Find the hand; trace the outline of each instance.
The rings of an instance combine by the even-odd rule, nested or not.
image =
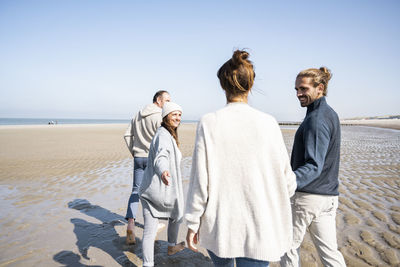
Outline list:
[[[169,171],[164,171],[161,176],[162,182],[166,185],[168,186],[169,184],[168,177],[169,179],[170,175]]]
[[[186,239],[188,246],[188,248],[192,250],[193,251],[198,252],[198,249],[193,245],[198,243],[198,234],[193,231],[194,230],[189,229],[188,230],[187,234]]]

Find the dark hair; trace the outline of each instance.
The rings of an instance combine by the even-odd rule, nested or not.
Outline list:
[[[153,97],[153,103],[156,103],[157,102],[157,98],[161,96],[165,93],[167,93],[169,92],[164,90],[161,90],[157,91]]]
[[[248,52],[241,50],[236,50],[233,54],[232,58],[225,62],[219,70],[218,69],[217,75],[220,81],[221,87],[225,90],[228,100],[233,97],[240,95],[249,91],[252,87],[254,83],[255,74],[252,62],[248,60],[249,54]]]
[[[162,121],[161,126],[168,130],[168,131],[172,136],[175,140],[177,144],[178,148],[179,146],[178,135],[177,128],[173,127],[171,123],[170,122],[169,117],[169,113],[168,115],[164,117]]]
[[[319,84],[323,84],[324,87],[323,94],[325,97],[327,94],[328,83],[332,76],[332,74],[330,70],[326,67],[320,67],[319,69],[313,68],[307,69],[302,71],[297,75],[296,79],[299,78],[308,77],[312,79],[313,85],[316,88]]]

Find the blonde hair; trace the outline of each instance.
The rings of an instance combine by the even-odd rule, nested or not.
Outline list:
[[[221,87],[225,90],[228,100],[236,96],[246,93],[250,90],[254,83],[255,74],[252,63],[249,59],[248,61],[249,53],[242,50],[236,50],[233,54],[232,58],[223,64],[217,73],[218,79],[219,77]]]
[[[314,68],[310,68],[302,71],[297,75],[296,79],[298,78],[302,78],[307,77],[312,78],[313,86],[316,87],[320,84],[323,84],[324,87],[323,94],[325,97],[327,94],[328,83],[332,76],[332,74],[330,70],[326,67],[321,67],[318,69]]]

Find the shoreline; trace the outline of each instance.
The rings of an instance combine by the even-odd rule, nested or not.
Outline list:
[[[128,124],[118,123],[112,123],[114,124],[108,123],[102,123],[104,124],[98,123],[100,124],[94,123],[89,123],[85,124],[55,124],[51,125],[45,124],[34,124],[14,125],[0,125],[0,130],[3,129],[25,129],[23,128],[30,129],[38,129],[43,128],[48,129],[65,128],[69,128],[90,127],[126,127],[127,129]]]
[[[382,128],[386,128],[396,130],[400,130],[400,119],[370,119],[366,120],[341,120],[341,125],[344,126],[364,126]]]
[[[362,120],[340,120],[340,125],[343,126],[361,126],[372,127],[389,129],[396,130],[400,130],[400,119],[368,119]],[[280,127],[281,126],[298,126],[302,123],[300,122],[279,122]]]
[[[88,127],[92,128],[109,127],[121,128],[127,127],[128,124],[124,123],[83,123],[81,124],[56,124],[52,125],[44,124],[36,124],[14,125],[0,125],[0,130],[5,129],[41,129],[72,128],[81,128]],[[362,126],[400,130],[400,119],[370,119],[364,120],[340,120],[341,126]],[[299,126],[302,122],[278,122],[280,126]],[[182,122],[181,127],[184,125],[192,125],[196,126],[198,122]]]

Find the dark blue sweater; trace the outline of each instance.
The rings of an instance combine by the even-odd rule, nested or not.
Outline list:
[[[338,178],[340,155],[340,144],[341,140],[340,123],[338,116],[334,110],[327,104],[325,96],[316,100],[307,107],[307,113],[304,120],[296,132],[291,159],[291,166],[296,175],[297,181],[297,191],[315,194],[328,195],[339,195],[338,189],[339,183]]]

